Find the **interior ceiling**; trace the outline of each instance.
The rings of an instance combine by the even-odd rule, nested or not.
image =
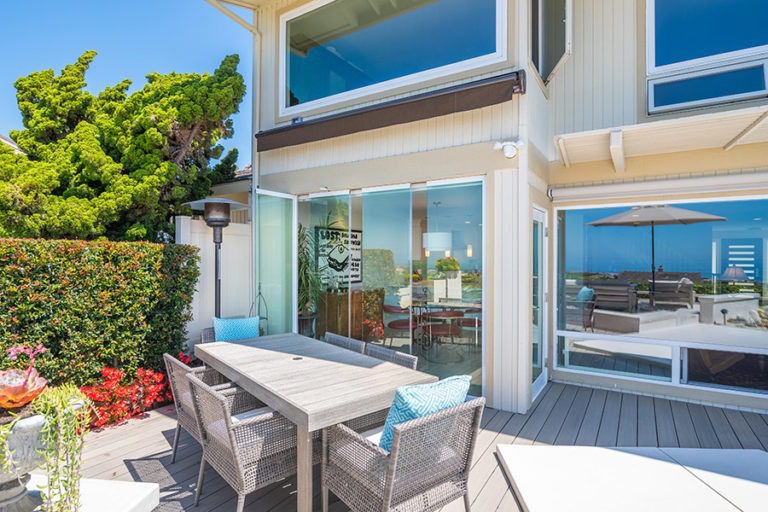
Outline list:
[[[437,0],[339,0],[304,15],[297,17],[289,22],[290,46],[292,51],[301,55],[306,55],[313,47],[323,45],[364,27],[376,24],[408,11],[436,1]]]

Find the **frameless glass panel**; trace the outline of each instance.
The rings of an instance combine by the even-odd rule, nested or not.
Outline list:
[[[293,260],[292,256],[293,244],[293,199],[259,194],[256,198],[257,213],[256,217],[258,246],[256,314],[261,318],[261,329],[264,335],[292,332],[293,328]]]
[[[763,0],[655,0],[655,65],[660,66],[761,46],[768,44],[768,3]]]
[[[350,283],[361,283],[361,256],[359,244],[352,244],[359,236],[359,231],[350,230],[350,203],[349,194],[306,199],[299,202],[298,281],[299,332],[306,335],[321,338],[329,331],[346,336],[350,335],[350,302],[349,291]]]
[[[533,249],[532,261],[533,265],[532,282],[532,305],[533,309],[532,318],[532,381],[535,381],[541,374],[543,370],[543,277],[542,273],[543,243],[543,227],[542,223],[534,220],[532,237]]]
[[[362,282],[352,287],[352,328],[353,337],[374,343],[379,343],[389,348],[410,353],[411,335],[416,323],[412,320],[410,279],[411,256],[411,245],[409,236],[411,217],[411,190],[405,189],[363,193],[352,197],[352,228],[360,230],[362,246]]]
[[[482,182],[425,187],[414,191],[412,236],[414,261],[413,269],[412,303],[417,316],[418,326],[414,334],[414,352],[419,354],[421,369],[441,377],[463,374],[472,376],[470,394],[479,395],[482,390],[482,257]]]
[[[608,374],[633,376],[652,380],[671,381],[672,367],[672,350],[670,346],[640,343],[628,341],[611,339],[596,336],[591,338],[560,337],[558,343],[560,365],[565,368]]]
[[[723,99],[733,96],[745,94],[765,92],[766,88],[764,66],[760,65],[741,69],[727,71],[673,81],[652,84],[654,95],[654,108],[693,102],[698,102],[715,99]]]
[[[286,29],[287,51],[286,106],[298,105],[424,71],[495,53],[496,49],[496,0],[410,0],[406,2],[395,2],[388,0],[337,0],[288,21]]]
[[[732,352],[689,348],[684,350],[684,362],[687,375],[687,383],[705,386],[735,389],[741,389],[754,392],[768,393],[768,355]]]

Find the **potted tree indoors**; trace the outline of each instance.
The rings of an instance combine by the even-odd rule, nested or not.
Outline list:
[[[315,323],[317,315],[317,303],[319,299],[322,287],[322,281],[315,260],[315,245],[307,228],[300,224],[298,228],[297,244],[298,314],[299,333],[309,337],[314,337],[315,331]]]

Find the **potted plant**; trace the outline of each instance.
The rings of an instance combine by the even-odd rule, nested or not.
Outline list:
[[[455,277],[456,273],[460,270],[460,266],[459,261],[455,258],[451,256],[448,256],[443,258],[438,259],[435,264],[436,270],[445,274],[450,277]]]
[[[39,375],[34,365],[36,356],[46,351],[42,344],[34,348],[19,346],[7,350],[10,361],[17,361],[20,355],[26,355],[30,361],[26,369],[9,369],[0,371],[0,478],[0,510],[7,512],[31,512],[41,505],[43,511],[73,512],[79,509],[80,456],[84,438],[88,425],[88,410],[84,407],[85,399],[76,387],[70,386],[48,389],[46,379]],[[28,492],[26,486],[30,478],[29,472],[41,465],[45,467],[48,483],[45,489],[38,492]]]
[[[435,265],[436,270],[445,278],[445,299],[454,298],[457,297],[450,297],[449,286],[449,282],[458,279],[460,284],[460,264],[458,260],[450,255],[437,260]]]
[[[307,228],[300,224],[298,228],[297,246],[298,288],[298,310],[299,333],[306,336],[313,337],[314,333],[315,320],[317,315],[317,304],[322,290],[322,281],[315,262],[315,251],[314,242]]]

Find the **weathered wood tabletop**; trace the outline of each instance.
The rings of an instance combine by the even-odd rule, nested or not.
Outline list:
[[[390,405],[397,387],[437,381],[436,377],[296,334],[282,334],[229,343],[220,342],[195,345],[195,354],[204,362],[283,415],[297,425],[297,448],[298,512],[309,512],[312,506],[312,432],[317,430],[384,409]]]

